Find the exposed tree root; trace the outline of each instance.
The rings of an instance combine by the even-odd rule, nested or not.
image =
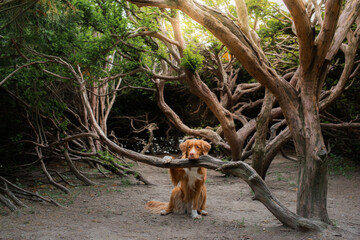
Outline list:
[[[12,211],[16,211],[17,209],[17,207],[8,199],[4,196],[5,195],[0,194],[0,202],[2,203],[8,208]]]
[[[61,184],[60,184],[55,181],[47,170],[47,169],[42,159],[40,161],[42,168],[43,171],[50,183],[67,194],[71,193],[70,192],[70,190]]]
[[[142,182],[146,185],[153,185],[152,183],[148,181],[145,177],[142,176],[142,174],[136,171],[129,168],[129,167],[118,164],[114,161],[103,161],[96,159],[85,157],[84,157],[80,159],[83,160],[85,160],[93,162],[100,165],[109,171],[110,171],[122,178],[123,177],[127,177],[129,173],[131,175],[132,175],[138,180]]]
[[[79,172],[73,163],[70,157],[67,149],[65,148],[62,149],[62,150],[64,154],[66,161],[67,162],[70,169],[75,176],[85,184],[88,186],[96,185],[96,183],[92,181],[85,176]]]
[[[12,211],[14,211],[19,210],[17,206],[22,207],[27,207],[19,198],[44,201],[48,203],[51,203],[57,206],[63,207],[63,206],[52,199],[43,197],[35,193],[33,193],[17,186],[6,179],[4,177],[0,176],[0,182],[2,182],[4,186],[4,188],[0,188],[0,202],[2,203],[8,208]],[[5,193],[7,197],[4,196]]]
[[[282,148],[280,151],[280,152],[282,156],[286,159],[287,159],[291,161],[295,161],[296,163],[297,159],[286,154]]]

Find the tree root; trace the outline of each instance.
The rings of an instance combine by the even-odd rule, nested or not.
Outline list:
[[[70,169],[75,176],[85,184],[88,186],[96,185],[96,183],[92,181],[85,176],[79,172],[73,163],[70,157],[67,149],[65,148],[62,149],[62,150],[64,154],[66,162],[67,162],[70,168]]]
[[[0,202],[2,203],[8,208],[12,211],[16,211],[17,209],[17,207],[13,204],[15,203],[13,203],[3,195],[1,193],[0,196]]]
[[[12,211],[14,211],[18,210],[18,206],[27,208],[27,206],[18,198],[32,199],[36,199],[40,201],[44,201],[48,203],[51,203],[57,206],[63,207],[65,207],[50,198],[49,199],[41,196],[35,193],[33,193],[17,186],[6,179],[4,177],[0,176],[0,182],[1,180],[5,188],[0,188],[1,193],[0,194],[0,202],[2,203],[8,208]],[[5,193],[7,197],[4,196]]]
[[[71,193],[70,192],[70,190],[61,184],[57,183],[52,177],[49,172],[48,172],[46,167],[45,164],[42,159],[40,161],[42,169],[47,178],[50,183],[67,194]]]
[[[81,157],[80,159],[76,159],[78,160],[91,161],[102,166],[103,167],[107,170],[110,171],[115,174],[122,178],[125,177],[129,176],[127,175],[129,174],[133,175],[136,179],[142,182],[146,185],[153,185],[152,183],[148,181],[145,177],[142,176],[142,174],[136,171],[129,168],[130,167],[123,166],[118,164],[113,161],[102,161],[100,160],[87,157]]]

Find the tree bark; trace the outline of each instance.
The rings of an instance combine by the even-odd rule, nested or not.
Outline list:
[[[235,128],[235,124],[231,113],[220,104],[216,97],[205,84],[201,80],[198,74],[193,74],[186,70],[187,80],[191,92],[196,95],[202,100],[206,103],[209,108],[221,124],[223,132],[230,147],[233,161],[237,161],[241,159],[241,155],[244,142],[238,136]]]
[[[265,153],[266,139],[269,127],[269,123],[271,115],[271,110],[275,99],[271,92],[267,89],[265,89],[265,95],[263,104],[260,112],[256,120],[256,135],[254,144],[252,150],[252,166],[255,170],[263,179],[266,172],[264,168],[264,161]]]
[[[303,105],[304,109],[303,114],[304,123],[303,125],[304,129],[302,134],[293,135],[293,139],[297,138],[295,142],[299,163],[299,174],[298,178],[299,184],[297,195],[297,213],[302,216],[309,218],[317,218],[323,222],[330,223],[330,222],[327,212],[327,190],[328,180],[327,163],[326,159],[327,153],[321,130],[318,109],[313,103],[314,95],[310,100],[310,97],[302,96]]]
[[[157,92],[156,92],[158,108],[159,107],[165,115],[168,120],[177,128],[184,133],[190,135],[199,136],[204,138],[216,145],[222,146],[225,150],[229,151],[230,149],[229,145],[225,143],[219,134],[210,129],[192,129],[190,128],[182,122],[180,118],[166,103],[164,97],[164,91],[165,81],[163,80],[160,80],[156,81]]]
[[[0,190],[4,193],[18,206],[27,208],[27,206],[15,196],[15,195],[8,187],[8,185],[5,181],[4,184],[4,188],[0,188]]]
[[[9,208],[12,212],[17,210],[17,207],[7,198],[0,193],[0,202],[4,204],[7,208]]]
[[[291,136],[289,128],[286,128],[280,133],[271,141],[266,145],[265,150],[265,155],[263,161],[262,169],[262,173],[261,177],[265,180],[266,175],[268,168],[269,168],[272,161],[275,157],[276,155],[281,149],[291,138]]]
[[[77,170],[68,153],[68,150],[66,148],[62,148],[62,150],[64,154],[66,162],[67,162],[70,169],[73,174],[80,180],[88,186],[96,185],[97,184],[86,177]]]

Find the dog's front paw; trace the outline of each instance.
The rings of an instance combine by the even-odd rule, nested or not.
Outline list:
[[[162,158],[162,162],[165,164],[171,163],[170,162],[174,159],[170,156],[165,156]]]
[[[167,214],[166,210],[161,210],[160,215],[164,216],[167,215]]]
[[[201,216],[201,215],[198,214],[197,210],[192,210],[192,211],[191,215],[194,220],[199,219],[203,218]]]
[[[205,216],[209,213],[204,210],[201,210],[200,213],[202,216]]]

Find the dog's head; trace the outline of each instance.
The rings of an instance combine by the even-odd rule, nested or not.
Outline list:
[[[211,147],[210,144],[202,140],[198,140],[194,139],[195,140],[187,140],[183,143],[180,144],[180,148],[183,154],[183,157],[190,159],[197,159],[202,155],[206,155],[209,151]]]

